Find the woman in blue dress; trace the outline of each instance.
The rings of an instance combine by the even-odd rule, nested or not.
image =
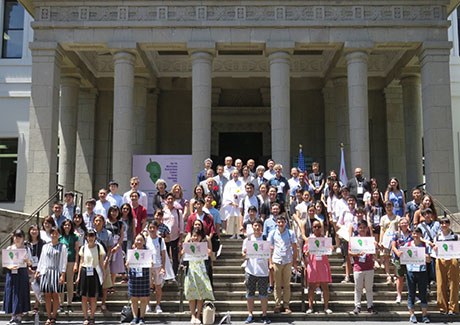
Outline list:
[[[389,201],[393,202],[394,208],[393,210],[394,214],[401,216],[399,217],[404,217],[405,206],[406,202],[405,201],[405,197],[404,193],[400,188],[399,182],[397,178],[393,177],[391,179],[387,189],[385,193],[385,202],[389,200]]]

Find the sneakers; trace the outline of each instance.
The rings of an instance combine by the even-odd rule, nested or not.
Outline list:
[[[306,314],[312,314],[313,312],[313,311],[310,307],[306,312]]]
[[[57,313],[63,313],[64,311],[63,307],[61,306],[60,306],[57,311]]]
[[[318,286],[315,291],[316,294],[321,294],[322,292],[320,288]]]
[[[342,252],[340,247],[337,247],[336,249],[336,253],[339,254],[343,253]]]
[[[67,309],[67,313],[73,313],[73,310],[71,306],[68,306]]]
[[[455,312],[451,311],[450,312],[449,310],[448,315],[453,316],[457,315]]]
[[[360,313],[361,312],[361,308],[359,307],[355,307],[353,311],[352,310],[352,314],[356,315]]]
[[[420,304],[421,302],[421,301],[417,296],[415,299],[415,304]]]
[[[130,323],[130,325],[136,325],[137,324],[139,320],[137,318],[133,318],[133,319]]]
[[[262,320],[263,324],[270,324],[271,322],[267,316],[262,316]]]
[[[238,235],[235,234],[231,236],[230,239],[238,239]]]
[[[428,316],[423,316],[422,321],[425,323],[430,323],[430,318],[429,320]]]
[[[324,310],[325,313],[329,315],[333,313],[331,309],[328,308]]]
[[[252,316],[248,316],[246,320],[245,319],[245,324],[249,324],[254,322],[254,317]]]
[[[369,314],[374,314],[375,312],[373,305],[371,308],[370,306],[367,310]]]
[[[350,279],[347,275],[344,279],[344,280],[341,281],[341,283],[350,283]]]
[[[410,322],[415,324],[416,322],[417,324],[417,319],[415,315],[411,315],[409,321],[410,319]]]
[[[152,310],[149,304],[147,304],[146,308],[146,312],[152,312]]]
[[[293,311],[288,308],[285,308],[284,313],[291,314],[292,312]]]
[[[162,309],[161,309],[160,305],[157,305],[155,309],[155,313],[162,313]]]
[[[402,297],[401,296],[397,296],[395,302],[397,304],[401,304],[402,300]]]
[[[304,288],[304,294],[307,295],[308,295],[308,287]]]
[[[436,286],[437,285],[436,281],[432,280],[430,283],[431,286]]]

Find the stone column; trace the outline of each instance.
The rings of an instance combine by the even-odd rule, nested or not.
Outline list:
[[[160,92],[160,88],[154,88],[156,89],[151,89],[147,95],[147,113],[146,136],[146,154],[157,154],[157,134],[158,112],[158,99]]]
[[[211,108],[212,86],[212,55],[207,52],[196,52],[191,55],[192,63],[192,155],[193,177],[195,177],[203,167],[203,161],[211,155]]]
[[[450,77],[449,65],[450,43],[438,42],[424,44],[419,55],[421,67],[423,123],[425,165],[426,189],[437,199],[444,205],[453,212],[457,212],[453,151],[452,119],[451,104]]]
[[[336,147],[339,163],[338,165],[334,167],[338,174],[340,173],[340,151],[342,142],[344,146],[344,153],[347,176],[351,178],[351,167],[350,144],[350,127],[349,120],[348,97],[348,85],[346,77],[340,77],[333,79],[334,93],[336,132]]]
[[[325,118],[324,125],[325,129],[324,133],[325,137],[325,170],[329,171],[333,169],[338,170],[340,162],[338,157],[339,151],[340,146],[337,146],[336,125],[336,114],[334,104],[334,95],[335,91],[330,82],[323,88],[324,108],[324,112]]]
[[[77,119],[78,111],[80,78],[74,77],[62,77],[61,82],[60,111],[59,130],[59,169],[58,180],[59,184],[64,186],[65,191],[71,191],[75,189],[74,185],[75,181],[75,168],[76,146]]]
[[[95,117],[96,111],[97,89],[81,89],[79,96],[79,103],[77,127],[76,155],[75,164],[75,189],[83,193],[84,200],[93,196],[94,162],[95,140]]]
[[[402,92],[404,112],[405,147],[406,159],[406,166],[407,188],[409,190],[418,185],[423,184],[423,166],[422,139],[423,135],[422,124],[422,111],[420,81],[420,76],[411,76],[403,77],[400,82],[402,87]]]
[[[59,88],[62,58],[62,53],[56,43],[37,43],[30,43],[32,55],[32,78],[29,121],[29,147],[27,169],[27,182],[24,211],[30,213],[51,196],[55,192],[56,188],[57,156],[59,109]]]
[[[114,55],[114,103],[113,126],[113,140],[112,153],[113,179],[119,182],[120,192],[123,192],[129,189],[129,182],[132,175],[133,135],[132,124],[133,126],[133,98],[134,76],[134,69],[135,55],[129,52],[120,51]]]
[[[271,86],[270,90],[271,98],[271,120],[272,142],[272,158],[275,162],[283,165],[285,175],[289,174],[290,162],[290,55],[288,52],[280,51],[269,55],[270,67],[270,82]]]
[[[401,87],[393,84],[384,89],[386,105],[387,137],[388,177],[397,177],[402,188],[407,189],[406,174],[405,136],[404,131],[404,117],[402,95]]]
[[[133,154],[143,154],[148,151],[146,151],[146,137],[147,115],[146,109],[147,99],[147,82],[146,78],[142,77],[135,77],[134,82],[134,87],[133,110],[134,114],[133,121],[133,130],[134,132],[133,137],[134,141],[133,148]]]
[[[359,50],[351,52],[346,55],[348,78],[348,92],[349,112],[350,134],[350,151],[351,171],[358,167],[362,167],[363,173],[366,177],[370,176],[369,136],[368,111],[368,63],[368,54],[364,51]]]

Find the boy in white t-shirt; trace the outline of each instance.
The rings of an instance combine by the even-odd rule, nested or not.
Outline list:
[[[160,305],[162,294],[162,287],[164,279],[165,271],[165,258],[166,246],[164,240],[157,235],[160,224],[156,221],[152,221],[148,226],[149,235],[146,239],[146,248],[153,251],[153,267],[151,270],[151,288],[155,284],[156,300],[156,304],[155,313],[161,313],[162,311]]]
[[[245,274],[246,294],[248,310],[248,318],[246,319],[246,323],[250,323],[254,322],[254,318],[253,313],[254,307],[255,291],[257,287],[261,301],[262,311],[262,321],[265,325],[271,323],[267,316],[268,300],[269,272],[269,259],[261,258],[247,258],[247,263],[245,269]],[[246,258],[247,249],[246,248],[246,244],[248,240],[255,241],[266,241],[267,239],[262,235],[263,225],[263,221],[260,219],[256,219],[252,224],[253,234],[249,235],[243,242],[242,251],[243,257]]]

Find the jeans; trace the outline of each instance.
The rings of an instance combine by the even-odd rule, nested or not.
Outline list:
[[[167,242],[166,244],[168,255],[171,249],[170,259],[171,258],[172,260],[172,267],[175,275],[177,275],[179,264],[179,249],[178,245],[180,237],[175,240],[171,240],[168,244]]]
[[[428,281],[427,286],[428,286],[430,281],[436,281],[436,260],[435,258],[431,258],[431,263],[427,263],[426,266],[427,270],[426,271],[428,277]]]
[[[419,294],[419,298],[421,302],[421,308],[427,308],[427,293],[428,277],[426,271],[418,272],[412,272],[408,271],[406,276],[407,280],[408,292],[408,310],[414,310],[414,307],[416,295],[416,288],[418,285]]]

